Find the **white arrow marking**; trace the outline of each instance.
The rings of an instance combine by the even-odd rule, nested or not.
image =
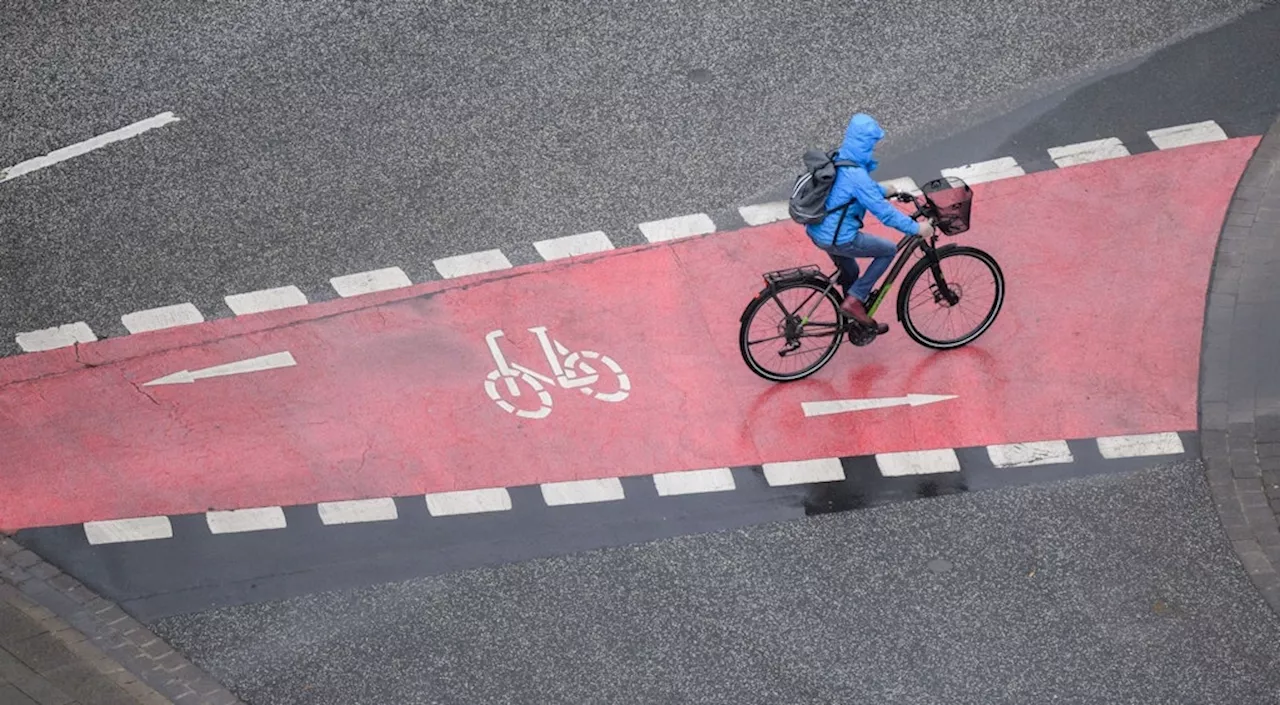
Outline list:
[[[143,386],[171,384],[187,384],[192,383],[198,379],[254,372],[277,368],[295,366],[296,362],[289,351],[254,358],[211,367],[192,371],[184,370],[147,382]]]
[[[908,405],[913,407],[957,398],[956,395],[933,395],[909,394],[904,397],[868,399],[854,399],[818,402],[802,402],[802,407],[807,417]]]

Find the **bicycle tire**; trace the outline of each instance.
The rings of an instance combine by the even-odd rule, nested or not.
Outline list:
[[[841,299],[836,289],[814,281],[795,281],[781,284],[773,289],[773,296],[766,290],[752,300],[742,314],[739,338],[739,347],[743,360],[751,371],[765,379],[776,382],[795,381],[810,376],[828,363],[838,350],[845,334],[844,317],[840,310]],[[831,331],[830,341],[817,360],[813,363],[797,372],[786,374],[771,370],[756,359],[749,347],[749,334],[752,322],[763,307],[770,305],[782,308],[775,296],[785,291],[798,288],[811,289],[824,298],[832,305],[832,316],[837,324]]]
[[[931,272],[931,259],[927,256],[916,262],[904,279],[897,300],[898,317],[909,337],[923,346],[940,350],[958,348],[973,342],[990,328],[1002,308],[1005,295],[1005,282],[1002,270],[994,258],[983,250],[968,246],[948,245],[935,250],[939,261],[954,257],[973,257],[980,261],[993,275],[996,287],[996,294],[991,307],[979,325],[964,335],[952,340],[937,340],[921,333],[912,320],[908,304],[916,286],[926,272]]]

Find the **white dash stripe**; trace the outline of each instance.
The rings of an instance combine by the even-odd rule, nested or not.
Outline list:
[[[227,304],[236,315],[244,315],[299,306],[305,306],[308,302],[306,297],[295,285],[226,296],[225,300]]]
[[[202,315],[192,303],[183,303],[145,310],[126,314],[120,318],[126,328],[132,334],[198,323],[204,320]]]
[[[731,470],[727,467],[710,469],[660,473],[652,476],[659,496],[669,496],[734,490],[736,486]]]
[[[394,499],[390,498],[369,499],[327,502],[322,502],[317,505],[319,515],[323,523],[327,525],[374,522],[398,519],[398,513]]]
[[[349,297],[411,286],[412,282],[398,266],[330,278],[330,283],[338,294],[342,297]]]
[[[72,346],[78,343],[95,342],[97,338],[86,322],[77,322],[40,330],[18,333],[15,339],[20,348],[25,352],[37,352]]]
[[[739,207],[739,214],[748,225],[756,226],[790,219],[789,206],[788,201],[780,201]]]
[[[165,112],[155,116],[54,151],[43,156],[32,158],[0,171],[0,182],[7,181],[103,147],[114,142],[121,141],[179,120],[172,112]]]
[[[824,458],[820,459],[797,461],[789,461],[763,464],[764,475],[769,485],[778,486],[823,482],[841,481],[846,479],[842,463],[838,458]]]
[[[894,186],[898,192],[905,193],[919,193],[920,190],[916,182],[910,177],[900,177],[891,179],[878,183],[883,187]]]
[[[1176,432],[1104,437],[1097,438],[1098,447],[1103,457],[1109,459],[1164,455],[1182,455],[1185,450],[1180,438]]]
[[[618,478],[597,479],[547,483],[541,484],[541,490],[544,501],[548,506],[556,506],[611,501],[624,499],[624,491]]]
[[[614,249],[613,244],[604,232],[599,231],[585,233],[544,240],[535,242],[534,246],[544,260],[550,261],[606,251]]]
[[[504,254],[498,249],[494,249],[433,260],[433,265],[443,278],[453,278],[511,268],[511,264]]]
[[[426,494],[425,499],[429,513],[433,516],[447,516],[511,510],[512,504],[509,492],[504,488],[478,489]]]
[[[1025,172],[1012,157],[1005,157],[941,170],[942,176],[955,176],[970,184],[988,182],[1011,177],[1023,176]]]
[[[1061,439],[1052,441],[1030,442],[987,446],[987,453],[994,466],[999,468],[1033,466],[1074,462],[1074,458],[1067,443]]]
[[[286,521],[281,507],[276,506],[224,511],[210,511],[206,513],[206,521],[211,532],[215,534],[246,532],[264,530],[281,529],[286,527]]]
[[[654,243],[667,241],[715,232],[716,226],[708,215],[701,213],[694,214],[643,223],[638,226],[642,233],[649,242]]]
[[[960,467],[958,459],[953,449],[940,449],[936,450],[914,451],[876,454],[876,460],[882,474],[887,477],[960,472]]]
[[[1067,167],[1121,157],[1129,156],[1129,152],[1119,139],[1114,137],[1051,148],[1047,150],[1052,160],[1060,167]]]
[[[1215,120],[1210,120],[1202,122],[1182,125],[1147,131],[1148,135],[1154,144],[1161,150],[1209,142],[1225,140],[1229,138]]]
[[[173,538],[172,524],[167,516],[153,516],[136,518],[85,522],[84,527],[85,534],[89,544],[94,545]]]

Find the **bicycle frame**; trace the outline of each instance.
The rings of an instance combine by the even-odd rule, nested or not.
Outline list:
[[[884,280],[880,287],[872,291],[870,297],[870,304],[867,308],[868,315],[873,316],[885,299],[893,285],[915,250],[921,249],[932,262],[934,267],[937,268],[936,249],[935,245],[937,237],[935,233],[931,241],[926,241],[923,237],[916,235],[911,236],[906,245],[901,248]],[[941,273],[934,271],[935,277],[939,277]]]
[[[930,241],[918,235],[907,236],[906,244],[898,249],[890,268],[879,287],[871,292],[870,304],[867,308],[868,315],[872,316],[886,298],[894,283],[915,252],[920,250],[937,265],[935,254],[936,233]],[[810,317],[830,290],[836,286],[840,270],[838,268],[830,274],[822,274],[821,277],[827,281],[826,287],[820,292],[821,296],[799,317],[802,326],[814,326],[825,329],[831,324],[811,323]],[[820,293],[815,291],[795,308],[798,313],[812,299]],[[826,335],[825,333],[815,333],[805,335]],[[940,278],[941,274],[935,270],[935,276]],[[770,297],[775,294],[771,290]]]

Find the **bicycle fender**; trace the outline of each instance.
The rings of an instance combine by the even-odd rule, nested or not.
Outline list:
[[[766,285],[747,304],[740,315],[739,323],[744,324],[748,314],[756,306],[758,302],[766,298],[777,289],[776,285]],[[799,282],[811,284],[821,289],[826,288],[832,283],[820,275],[816,275],[793,279],[781,283],[789,284]],[[839,301],[843,301],[843,294],[838,286],[832,286],[832,292]]]

